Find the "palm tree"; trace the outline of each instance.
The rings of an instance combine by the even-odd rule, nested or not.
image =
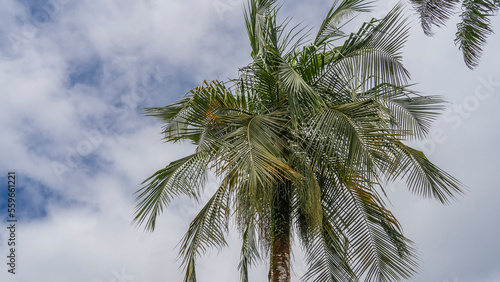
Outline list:
[[[360,0],[344,0],[333,4],[313,41],[305,42],[309,35],[296,27],[287,30],[288,21],[278,24],[277,15],[279,8],[273,0],[251,0],[245,10],[245,20],[252,50],[252,62],[240,70],[239,77],[226,83],[218,81],[206,82],[190,91],[184,99],[168,106],[146,109],[149,115],[159,118],[164,124],[163,132],[167,143],[188,140],[197,146],[194,153],[169,164],[146,180],[137,197],[136,221],[150,231],[154,230],[158,216],[174,197],[187,195],[197,200],[207,180],[206,171],[212,170],[220,181],[219,187],[191,223],[181,243],[180,252],[186,272],[184,281],[196,281],[195,259],[210,247],[223,248],[230,220],[234,220],[242,240],[240,271],[242,281],[248,281],[248,268],[261,258],[269,256],[269,281],[290,281],[290,246],[292,238],[297,237],[304,248],[309,268],[303,280],[326,281],[391,281],[410,278],[418,268],[412,242],[403,235],[397,220],[385,206],[383,184],[405,177],[411,192],[446,203],[461,191],[459,182],[429,161],[423,153],[404,144],[424,137],[442,107],[443,100],[435,96],[422,96],[409,89],[407,82],[409,74],[402,64],[399,51],[406,40],[408,29],[398,6],[382,19],[364,23],[358,31],[347,35],[340,30],[356,13],[368,11],[369,7]],[[343,44],[335,44],[343,38]]]
[[[460,1],[450,0],[410,0],[417,13],[419,14],[422,28],[426,35],[433,35],[432,28],[434,26],[439,27],[444,26],[447,20],[454,14],[456,9],[460,2],[462,3],[460,17],[461,21],[457,25],[457,29],[455,41],[459,48],[462,52],[465,64],[471,69],[477,67],[482,53],[482,46],[486,44],[487,36],[493,32],[490,21],[490,17],[497,15],[498,10],[500,7],[500,0],[464,0]]]

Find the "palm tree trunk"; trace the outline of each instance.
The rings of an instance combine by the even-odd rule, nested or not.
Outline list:
[[[272,239],[270,268],[269,275],[269,281],[274,282],[290,282],[290,239],[291,209],[291,199],[290,182],[286,181],[278,185],[271,210],[272,223],[271,232]]]

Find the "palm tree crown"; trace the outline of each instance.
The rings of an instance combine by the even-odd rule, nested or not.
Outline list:
[[[357,13],[368,11],[369,7],[360,0],[346,0],[335,2],[312,41],[306,42],[308,34],[277,21],[278,6],[271,0],[251,0],[245,10],[245,20],[252,50],[252,62],[241,70],[238,78],[226,83],[218,81],[206,82],[190,91],[184,99],[168,106],[147,109],[148,114],[159,118],[164,124],[165,141],[170,142],[189,140],[197,146],[194,153],[169,164],[146,180],[137,197],[136,221],[150,230],[154,230],[157,217],[175,196],[186,195],[198,199],[206,181],[207,170],[213,170],[220,180],[219,187],[191,223],[182,241],[180,251],[186,271],[185,281],[196,281],[195,259],[209,247],[226,246],[225,236],[230,220],[234,220],[242,238],[240,269],[242,281],[248,281],[248,268],[262,257],[269,257],[269,280],[274,281],[290,281],[290,239],[296,235],[304,248],[309,268],[303,279],[318,281],[391,281],[410,278],[418,268],[412,242],[404,237],[397,220],[385,206],[383,184],[401,178],[405,178],[410,190],[422,196],[436,199],[445,203],[461,190],[459,182],[429,161],[423,153],[406,145],[407,141],[423,138],[442,107],[442,99],[435,96],[421,96],[408,88],[409,73],[402,65],[400,52],[409,31],[398,6],[382,19],[364,23],[358,31],[347,35],[341,31],[342,25]]]

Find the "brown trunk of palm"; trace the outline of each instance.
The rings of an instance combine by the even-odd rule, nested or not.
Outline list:
[[[290,228],[291,198],[290,183],[286,181],[283,183],[279,184],[273,202],[273,206],[271,210],[271,218],[272,222],[271,233],[272,238],[271,255],[270,254],[271,261],[269,275],[269,281],[274,282],[290,282]]]

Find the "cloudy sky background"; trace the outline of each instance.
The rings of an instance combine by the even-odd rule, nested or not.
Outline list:
[[[183,274],[176,259],[178,250],[176,246],[199,207],[184,198],[174,202],[162,216],[155,233],[147,234],[131,225],[135,203],[133,194],[142,181],[155,171],[192,150],[189,144],[163,144],[159,123],[142,115],[139,109],[149,106],[161,106],[178,100],[190,89],[207,80],[235,77],[238,69],[250,61],[250,50],[244,29],[241,0],[147,0],[65,1],[5,0],[0,10],[0,133],[0,178],[2,190],[6,190],[8,171],[16,171],[18,177],[17,236],[17,275],[8,274],[5,263],[0,269],[0,281],[102,282],[115,281],[181,281]],[[498,181],[500,158],[498,145],[500,79],[499,62],[500,36],[491,36],[480,65],[475,71],[467,70],[453,42],[457,18],[431,38],[424,36],[418,25],[417,17],[412,14],[413,29],[404,51],[404,61],[418,90],[424,93],[444,95],[450,102],[448,110],[436,123],[428,139],[418,144],[434,162],[469,186],[468,194],[448,207],[411,195],[402,183],[395,183],[388,188],[393,211],[404,227],[405,234],[417,244],[422,262],[421,271],[414,281],[465,282],[500,282],[500,213]],[[230,248],[212,251],[198,261],[198,281],[239,281],[237,267],[240,247],[237,233],[229,234]],[[282,16],[293,15],[295,21],[317,27],[333,1],[325,0],[301,1],[289,0],[284,3]],[[0,256],[7,257],[6,191],[0,194],[0,216],[3,220],[0,229]],[[294,282],[304,273],[300,250],[295,248]],[[253,281],[264,281],[268,271],[264,262],[251,273]],[[377,11],[360,19],[384,15],[395,3],[381,2]],[[495,17],[492,25],[500,31],[500,21]]]

